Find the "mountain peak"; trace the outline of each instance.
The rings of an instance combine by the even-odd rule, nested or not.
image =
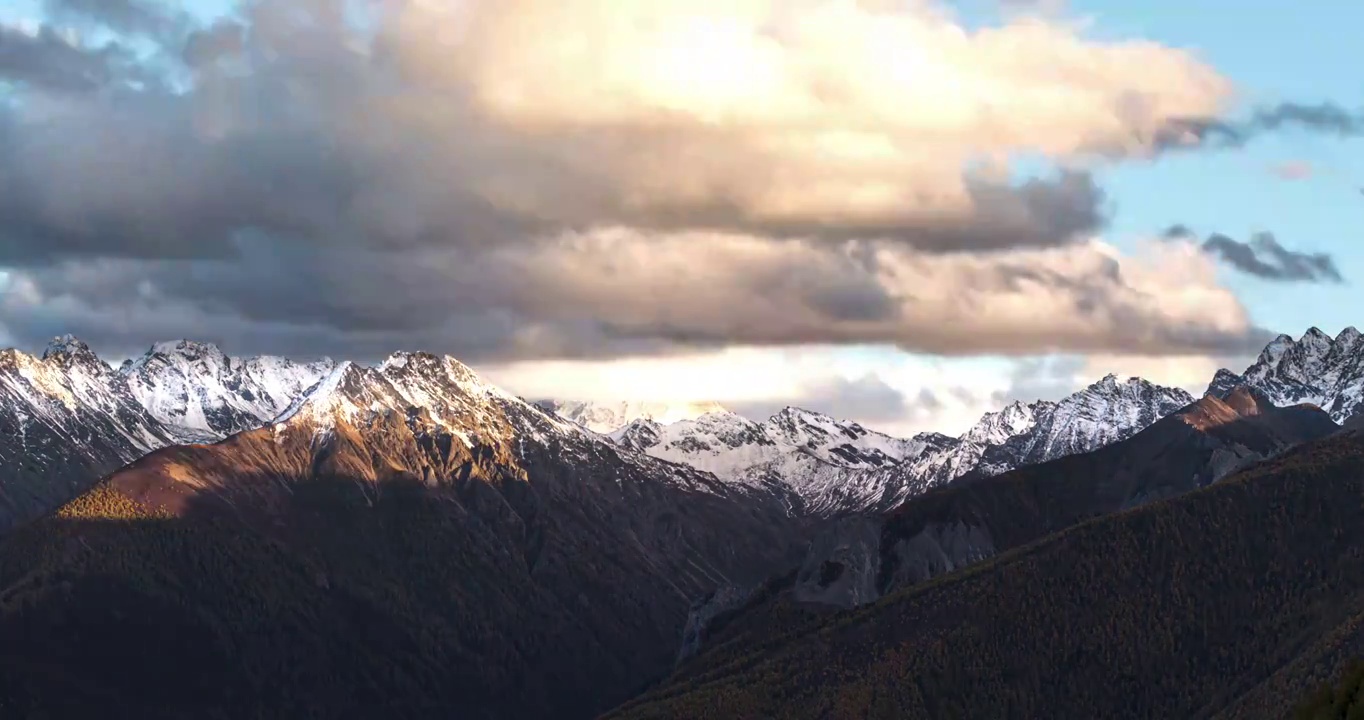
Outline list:
[[[181,356],[194,358],[212,355],[217,356],[223,355],[222,351],[216,344],[202,342],[186,339],[178,339],[180,340],[156,342],[149,350],[147,354],[169,356]]]
[[[42,356],[43,360],[68,358],[86,356],[94,357],[94,353],[87,344],[69,333],[53,338],[48,344]]]
[[[1275,339],[1268,343],[1257,358],[1256,364],[1267,366],[1271,366],[1277,363],[1282,356],[1292,348],[1296,346],[1296,343],[1292,337],[1286,334],[1280,334]]]
[[[1344,327],[1334,340],[1317,327],[1309,327],[1296,342],[1287,335],[1280,335],[1268,343],[1252,364],[1240,375],[1225,371],[1218,371],[1207,391],[1225,397],[1236,385],[1246,384],[1262,394],[1273,405],[1281,407],[1302,404],[1315,405],[1326,410],[1335,422],[1343,423],[1364,406],[1364,365],[1360,361],[1360,352],[1364,350],[1364,339],[1355,327]]]
[[[444,373],[446,368],[441,358],[432,353],[421,351],[400,351],[392,354],[377,367],[378,371],[385,376],[394,377],[409,375],[428,377]]]
[[[1308,329],[1297,344],[1297,347],[1316,355],[1327,351],[1333,346],[1334,342],[1332,338],[1315,326]]]
[[[352,387],[363,381],[363,370],[350,361],[343,361],[337,365],[308,390],[298,398],[272,422],[277,425],[284,423],[304,415],[317,419],[348,404],[345,397],[345,388]]]
[[[1108,373],[1099,380],[1092,383],[1078,394],[1088,391],[1099,391],[1108,393],[1115,392],[1124,387],[1133,388],[1155,387],[1151,382],[1140,377],[1132,376],[1121,378],[1116,373]]]
[[[412,365],[422,366],[439,362],[439,358],[434,354],[423,351],[399,351],[393,353],[379,366],[380,370],[403,370]]]
[[[565,401],[546,399],[535,403],[549,413],[570,421],[597,433],[611,435],[624,430],[637,420],[646,420],[663,426],[687,420],[696,420],[707,415],[730,415],[730,411],[715,401],[655,402],[647,401],[623,401],[611,402]]]
[[[808,418],[830,418],[827,415],[795,406],[787,405],[772,415],[768,420],[772,422],[786,422]]]

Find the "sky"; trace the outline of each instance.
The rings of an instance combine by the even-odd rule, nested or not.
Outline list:
[[[53,336],[72,332],[109,359],[137,355],[155,341],[182,337],[219,343],[228,353],[377,360],[398,349],[451,353],[522,396],[585,400],[717,401],[754,417],[796,404],[902,435],[927,429],[955,433],[1010,400],[1054,399],[1114,372],[1201,392],[1219,366],[1242,370],[1273,335],[1351,326],[1364,253],[1353,236],[1364,214],[1364,95],[1356,40],[1364,9],[1324,0],[1239,12],[1171,0],[728,0],[496,0],[0,0],[0,345],[38,351]]]

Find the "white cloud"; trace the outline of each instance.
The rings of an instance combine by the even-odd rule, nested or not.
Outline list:
[[[7,193],[0,194],[0,262],[13,263],[28,292],[0,298],[0,315],[29,341],[55,331],[94,334],[97,344],[142,344],[168,336],[214,334],[247,353],[308,351],[369,358],[396,345],[450,352],[475,361],[671,353],[718,347],[887,344],[931,353],[1193,353],[1238,344],[1254,331],[1240,302],[1216,281],[1205,258],[1176,243],[1127,258],[1091,238],[1104,224],[1105,203],[1093,175],[1075,168],[1096,152],[1115,157],[1152,151],[1173,119],[1216,114],[1230,94],[1228,81],[1189,53],[1151,43],[1093,39],[1060,19],[1015,17],[1002,26],[969,30],[935,2],[848,0],[633,0],[396,0],[362,29],[347,21],[343,0],[259,0],[241,5],[240,21],[190,34],[200,50],[180,71],[194,81],[181,92],[138,82],[156,69],[83,46],[77,73],[31,72],[20,102],[2,118]],[[112,4],[82,1],[78,9],[110,26],[149,26],[148,4],[113,24]],[[1044,158],[1049,172],[1011,185],[1009,161],[1018,153]],[[53,48],[30,43],[32,70],[52,71]],[[178,40],[163,47],[167,64],[188,46]]]
[[[790,404],[849,419],[890,434],[908,436],[925,430],[959,434],[997,404],[990,396],[1008,387],[1010,362],[994,360],[963,360],[948,362],[913,355],[888,348],[847,348],[817,347],[786,350],[736,347],[710,352],[670,357],[599,361],[545,361],[481,365],[477,369],[493,381],[525,397],[594,401],[635,400],[680,403],[712,400],[757,418]],[[853,391],[857,385],[872,385],[889,396],[868,415],[867,398]],[[898,416],[887,412],[892,401],[903,405]],[[844,393],[826,393],[829,388],[844,389]]]
[[[530,254],[519,253],[506,259],[537,290],[535,314],[564,321],[596,317],[624,334],[736,341],[768,345],[888,343],[919,351],[943,354],[1113,351],[1150,352],[1237,342],[1250,328],[1249,316],[1235,295],[1219,284],[1214,262],[1189,242],[1146,243],[1131,257],[1100,241],[1058,248],[988,253],[924,254],[888,243],[853,243],[832,254],[826,246],[796,242],[776,242],[751,236],[696,233],[646,236],[620,229],[570,236]]]
[[[1248,366],[1254,356],[1224,357],[1201,355],[1192,355],[1155,357],[1143,356],[1118,356],[1100,354],[1087,356],[1075,378],[1078,388],[1109,372],[1123,377],[1138,376],[1157,384],[1182,388],[1197,398],[1202,395],[1218,369],[1227,368],[1239,372]]]
[[[1100,153],[1122,155],[1149,152],[1167,133],[1172,119],[1216,116],[1231,96],[1230,82],[1188,52],[1148,42],[1093,41],[1062,21],[1020,16],[1002,26],[969,31],[935,2],[855,2],[848,0],[733,0],[721,4],[676,0],[470,0],[461,3],[405,2],[390,31],[408,83],[440,92],[398,97],[368,108],[430,130],[443,128],[480,171],[470,178],[484,198],[538,217],[609,222],[673,221],[686,225],[721,219],[745,227],[838,227],[895,229],[918,223],[944,223],[975,215],[985,209],[964,170],[970,163],[1028,153],[1064,160]],[[362,140],[374,125],[363,115],[356,124]],[[449,106],[452,96],[469,105]]]

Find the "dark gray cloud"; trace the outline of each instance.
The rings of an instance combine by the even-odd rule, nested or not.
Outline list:
[[[1238,148],[1263,135],[1288,130],[1294,130],[1350,138],[1364,137],[1364,110],[1352,110],[1335,103],[1327,102],[1312,104],[1288,102],[1276,105],[1258,108],[1242,119],[1189,118],[1171,122],[1167,129],[1165,147],[1187,147],[1183,136],[1193,136],[1201,147],[1220,148]]]
[[[1204,247],[1241,271],[1270,280],[1287,281],[1322,282],[1327,281],[1339,283],[1344,281],[1331,256],[1324,253],[1307,253],[1291,251],[1283,247],[1271,233],[1256,233],[1248,243],[1239,242],[1221,234],[1214,234],[1205,241]]]
[[[136,67],[134,55],[119,43],[113,42],[94,48],[86,48],[74,44],[51,27],[43,26],[31,33],[16,27],[0,25],[0,79],[53,91],[70,92],[86,92],[111,84],[117,80],[143,77]]]
[[[1287,249],[1270,232],[1256,232],[1247,243],[1238,241],[1222,233],[1213,233],[1203,241],[1201,247],[1207,252],[1238,271],[1268,280],[1284,282],[1326,282],[1343,283],[1344,279],[1330,254],[1301,252]],[[1180,239],[1197,240],[1196,235],[1186,226],[1177,224],[1167,229],[1163,235],[1167,239]]]
[[[1243,327],[1161,306],[1161,295],[1081,243],[1106,223],[1107,200],[1091,174],[1066,170],[1016,183],[969,174],[961,187],[967,199],[907,198],[905,212],[755,213],[749,194],[782,179],[763,144],[668,121],[529,128],[504,126],[473,107],[467,86],[419,63],[421,46],[385,24],[377,36],[356,34],[333,0],[260,0],[242,5],[236,19],[198,28],[171,4],[124,0],[50,0],[54,18],[74,18],[157,44],[161,50],[141,57],[125,44],[77,45],[49,26],[33,34],[0,26],[0,75],[24,83],[19,102],[0,106],[0,266],[12,269],[11,290],[0,297],[0,321],[20,344],[71,331],[113,350],[132,352],[153,340],[183,336],[221,340],[242,352],[323,353],[359,357],[417,345],[472,358],[586,357],[726,344],[888,343],[936,353],[1125,350],[1172,352],[1246,342]],[[1006,322],[995,320],[1000,307],[1038,308]],[[706,167],[687,175],[697,156],[724,167]],[[1241,310],[1228,296],[1225,312]]]
[[[233,20],[219,20],[210,27],[193,31],[186,39],[181,55],[182,61],[191,68],[203,68],[222,58],[228,58],[240,55],[245,48],[245,41],[246,28]]]
[[[1008,387],[991,395],[991,401],[998,408],[1013,402],[1031,403],[1039,400],[1056,401],[1076,391],[1076,377],[1084,371],[1087,363],[1083,357],[1073,356],[1052,356],[1039,358],[1029,358],[1017,361],[1011,367]]]
[[[337,13],[337,2],[267,0],[249,5],[250,31],[234,19],[197,29],[170,5],[130,0],[48,0],[55,17],[80,17],[164,42],[166,52],[144,67],[118,42],[96,47],[72,45],[47,26],[34,38],[12,29],[0,49],[0,72],[51,88],[104,92],[68,102],[56,114],[38,119],[14,113],[3,119],[0,154],[7,162],[0,222],[14,238],[0,246],[0,263],[20,265],[69,257],[220,258],[247,231],[315,245],[480,245],[513,241],[533,235],[612,224],[671,231],[706,229],[839,241],[865,237],[891,237],[921,250],[943,252],[1063,245],[1093,234],[1106,223],[1105,197],[1090,174],[1071,170],[1014,184],[980,177],[965,178],[969,212],[925,212],[907,205],[904,213],[821,213],[796,221],[756,215],[722,188],[645,203],[621,189],[630,177],[649,177],[732,145],[725,172],[758,188],[773,160],[736,139],[663,124],[521,132],[492,125],[474,111],[463,91],[409,71],[393,37],[358,38]],[[201,70],[187,93],[171,90],[172,76],[152,88],[143,87],[177,59],[185,69]],[[243,67],[234,72],[211,72],[214,62],[230,58]]]

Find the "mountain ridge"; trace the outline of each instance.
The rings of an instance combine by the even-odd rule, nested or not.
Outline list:
[[[45,659],[59,663],[78,685],[122,689],[99,682],[112,664],[128,689],[117,704],[140,717],[164,715],[170,703],[188,703],[200,716],[330,716],[371,712],[393,717],[428,717],[432,707],[458,707],[470,718],[588,717],[622,700],[670,668],[691,599],[724,584],[758,580],[772,567],[795,561],[809,531],[777,493],[725,484],[706,473],[629,451],[491,385],[456,360],[423,353],[398,353],[374,368],[342,362],[268,424],[210,443],[172,445],[151,451],[108,476],[52,516],[27,524],[0,546],[0,641],[17,660],[0,673],[0,707],[13,698],[65,692],[45,670]],[[102,628],[69,619],[122,614],[115,627],[166,624],[198,645],[159,643],[154,657],[144,657],[140,644],[111,644]],[[174,680],[164,684],[200,690],[189,699],[133,679],[145,674]]]
[[[1326,410],[1336,422],[1343,424],[1364,408],[1364,336],[1352,326],[1346,326],[1334,339],[1315,327],[1310,327],[1298,340],[1282,333],[1269,343],[1243,373],[1236,373],[1224,368],[1218,370],[1209,384],[1208,392],[1223,396],[1238,385],[1247,385],[1261,391],[1277,405],[1312,403]]]
[[[770,580],[748,609],[731,612],[718,636],[663,683],[605,716],[613,720],[721,716],[812,718],[914,717],[1169,717],[1250,718],[1283,717],[1323,678],[1333,677],[1364,643],[1364,571],[1356,532],[1363,524],[1364,435],[1346,430],[1305,442],[1188,494],[1079,522],[953,573],[891,592],[854,611],[820,613],[779,599],[800,579],[795,574]],[[1192,417],[1162,420],[1165,429],[1222,428],[1232,437],[1247,437],[1230,414],[1245,418],[1257,413],[1206,395]],[[1010,473],[1039,475],[1048,466],[1034,466]],[[1001,479],[966,481],[965,490]],[[1305,411],[1335,424],[1318,408]],[[1074,455],[1048,464],[1078,462]]]

